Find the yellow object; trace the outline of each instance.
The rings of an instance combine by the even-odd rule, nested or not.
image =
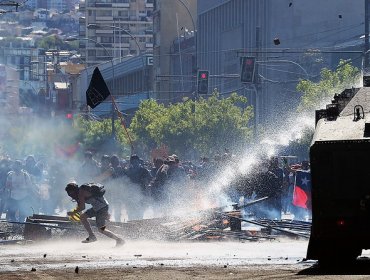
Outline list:
[[[70,220],[72,221],[79,222],[80,220],[80,214],[79,212],[75,212],[75,208],[72,212],[73,212],[69,217]]]

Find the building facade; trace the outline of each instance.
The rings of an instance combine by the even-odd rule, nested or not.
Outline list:
[[[179,36],[173,43],[170,53],[170,71],[171,75],[168,79],[169,84],[172,95],[172,102],[178,102],[182,101],[185,97],[189,98],[193,98],[197,97],[196,86],[196,63],[195,38],[194,34],[185,31],[184,34]]]
[[[97,65],[111,93],[114,97],[120,111],[126,114],[137,110],[141,101],[153,97],[153,85],[150,78],[153,74],[153,58],[152,54],[145,54],[145,55],[126,58],[121,61],[117,59],[111,62],[107,62]],[[90,67],[86,67],[80,74],[76,80],[71,86],[73,90],[73,103],[82,105],[86,104],[86,91],[89,85],[95,66]],[[95,114],[102,117],[109,117],[111,113],[111,100],[108,99],[92,111]],[[80,106],[79,111],[84,110],[84,106]]]
[[[88,65],[95,65],[109,60],[142,54],[152,52],[153,46],[152,22],[153,4],[153,0],[138,0],[134,1],[126,0],[86,0],[80,2],[79,10],[84,15],[80,20],[80,47],[82,57]]]
[[[210,92],[215,88],[224,95],[234,92],[244,95],[249,99],[249,104],[254,105],[256,124],[274,123],[277,115],[284,114],[296,105],[300,97],[295,88],[300,79],[316,79],[320,69],[324,67],[331,68],[337,64],[339,58],[349,58],[348,54],[344,53],[339,54],[330,53],[338,43],[352,40],[354,36],[360,36],[364,31],[364,0],[299,1],[281,0],[219,0],[215,1],[199,0],[198,8],[197,54],[198,68],[210,70]],[[254,83],[242,83],[236,75],[241,74],[241,57],[249,56],[256,58]],[[312,54],[311,49],[317,50]]]
[[[197,0],[155,0],[153,19],[154,43],[153,62],[154,60],[154,92],[158,101],[165,103],[177,101],[179,96],[187,93],[187,89],[174,87],[174,83],[179,79],[181,84],[183,81],[182,77],[173,77],[174,73],[180,73],[182,72],[174,69],[174,63],[179,63],[179,55],[174,53],[180,50],[173,45],[183,40],[186,36],[191,37],[196,34],[197,18],[196,14],[197,8]],[[191,75],[195,73],[197,69],[195,51],[195,40],[194,43],[194,48],[188,48],[184,59],[188,59],[193,60],[191,73],[186,73]],[[172,59],[173,55],[178,56],[178,59]]]
[[[75,5],[78,1],[74,0],[30,0],[25,3],[25,4],[29,7],[33,9],[54,9],[60,11],[69,11],[73,9],[74,9]]]

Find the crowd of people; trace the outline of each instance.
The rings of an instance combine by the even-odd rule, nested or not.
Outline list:
[[[178,156],[174,154],[165,158],[155,158],[151,162],[145,161],[135,154],[123,159],[115,155],[100,155],[100,161],[96,160],[96,154],[86,150],[82,160],[73,163],[68,160],[48,160],[44,158],[36,160],[34,156],[30,155],[23,160],[13,160],[7,156],[0,160],[0,218],[3,213],[9,221],[24,221],[27,216],[33,213],[56,214],[65,213],[70,210],[70,203],[63,190],[68,183],[73,182],[79,185],[85,183],[91,182],[103,184],[106,191],[105,196],[109,202],[109,206],[114,221],[120,221],[142,219],[149,208],[156,215],[170,215],[172,210],[180,207],[190,209],[195,209],[198,198],[209,191],[208,187],[214,180],[227,167],[237,167],[238,163],[235,156],[228,152],[210,158],[204,157],[198,162],[182,161]],[[248,209],[257,216],[269,218],[280,218],[282,212],[294,212],[292,202],[295,174],[296,170],[303,169],[309,170],[308,161],[298,165],[291,165],[283,158],[274,157],[262,161],[254,167],[252,171],[246,174],[239,174],[221,191],[228,197],[230,202],[239,203],[243,197],[245,202],[268,196],[268,199]],[[215,206],[220,201],[214,201]]]

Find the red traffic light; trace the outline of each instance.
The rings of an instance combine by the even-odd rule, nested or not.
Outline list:
[[[254,64],[254,59],[245,59],[245,64],[250,65]]]
[[[71,113],[67,113],[66,116],[67,119],[72,119],[73,118],[73,114]]]
[[[198,80],[208,80],[209,76],[209,71],[207,70],[199,70],[198,73]]]
[[[256,62],[255,57],[241,57],[241,72],[240,76],[242,84],[243,83],[254,83],[255,67]]]

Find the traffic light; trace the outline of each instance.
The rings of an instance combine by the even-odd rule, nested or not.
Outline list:
[[[242,57],[241,60],[241,82],[244,83],[252,83],[254,82],[255,64],[255,57]]]
[[[208,94],[209,78],[209,71],[207,70],[198,70],[197,81],[197,86],[198,94]]]

